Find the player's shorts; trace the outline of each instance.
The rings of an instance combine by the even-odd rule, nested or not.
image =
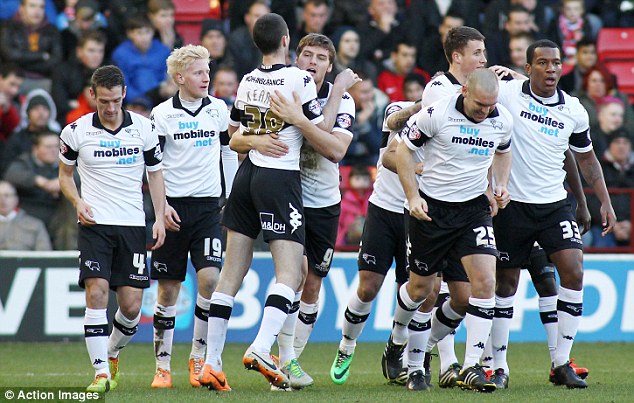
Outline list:
[[[549,261],[549,259],[544,250],[537,244],[535,244],[530,253],[530,258],[528,263],[521,267],[521,269],[527,269],[534,284],[549,278],[555,280],[555,273],[556,269],[553,263]]]
[[[411,216],[409,236],[411,247],[409,262],[410,271],[422,276],[434,275],[442,270],[445,281],[457,280],[462,275],[453,272],[463,266],[455,264],[448,264],[445,268],[443,261],[454,262],[459,262],[462,257],[475,254],[498,255],[493,230],[488,199],[485,194],[464,202],[446,202],[433,199],[421,193],[428,205],[428,214],[433,221],[421,221]]]
[[[406,259],[406,241],[403,214],[391,212],[369,202],[367,216],[364,225],[358,259],[358,271],[365,270],[385,275],[395,260],[396,266],[396,283],[405,283],[408,278]]]
[[[181,221],[179,231],[175,232],[167,230],[164,245],[152,253],[150,274],[152,279],[170,279],[184,281],[186,276],[188,253],[190,254],[193,267],[198,271],[203,268],[210,267],[221,268],[223,245],[220,224],[220,210],[218,197],[195,197],[173,198],[167,197],[167,201],[177,212]]]
[[[300,171],[265,168],[254,165],[247,156],[240,166],[235,177],[231,193],[225,206],[222,221],[223,226],[256,240],[261,230],[265,242],[278,239],[294,241],[304,245],[305,239],[305,231]]]
[[[129,286],[137,288],[148,288],[150,284],[146,262],[145,227],[102,225],[84,226],[79,224],[78,239],[78,247],[80,254],[79,261],[80,267],[79,286],[84,288],[86,278],[102,278],[108,280],[111,289],[115,290],[120,286]]]
[[[314,272],[317,276],[326,277],[330,269],[337,236],[339,216],[340,216],[340,203],[331,206],[320,208],[304,208],[304,213],[306,225],[306,244],[305,251],[308,261],[308,265]]]
[[[558,251],[568,249],[582,249],[583,245],[578,227],[571,209],[570,204],[566,199],[558,202],[546,204],[531,204],[514,201],[510,202],[505,209],[499,209],[495,222],[495,231],[500,258],[497,264],[499,268],[518,268],[527,262],[534,244],[537,240],[548,256]]]

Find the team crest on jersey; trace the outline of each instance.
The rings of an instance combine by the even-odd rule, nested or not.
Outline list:
[[[407,134],[409,140],[413,141],[418,140],[421,136],[420,130],[419,129],[416,124],[414,124],[409,128],[409,132]]]
[[[386,116],[388,116],[395,112],[396,112],[402,109],[399,105],[391,105],[386,111]]]
[[[139,130],[134,128],[126,128],[125,130],[131,137],[138,138],[141,136]]]
[[[206,113],[212,118],[217,118],[219,117],[219,113],[217,109],[210,109],[212,108],[208,109],[207,108]]]
[[[68,152],[68,148],[66,144],[62,141],[60,139],[60,154],[64,155]]]
[[[341,114],[337,116],[337,125],[342,128],[346,129],[350,127],[352,124],[352,116],[348,114]]]
[[[316,116],[321,115],[322,111],[321,105],[317,99],[313,99],[309,104],[308,108],[312,114],[313,113]]]
[[[490,119],[490,122],[495,130],[496,129],[502,130],[503,128],[503,123],[494,119]]]

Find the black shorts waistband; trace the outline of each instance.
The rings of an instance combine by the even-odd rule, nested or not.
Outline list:
[[[460,208],[461,207],[473,207],[485,204],[486,203],[488,206],[489,202],[487,196],[484,194],[481,195],[469,200],[461,202],[454,202],[444,201],[438,200],[428,196],[419,190],[419,194],[428,202],[439,206]]]

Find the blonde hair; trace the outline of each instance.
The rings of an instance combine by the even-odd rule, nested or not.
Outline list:
[[[193,45],[189,44],[180,48],[174,49],[171,53],[166,62],[167,64],[167,72],[170,77],[175,78],[176,73],[183,73],[189,66],[192,63],[196,60],[201,59],[205,60],[209,63],[210,57],[208,50],[204,47],[200,45]]]

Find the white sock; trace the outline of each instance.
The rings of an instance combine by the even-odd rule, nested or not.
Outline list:
[[[192,348],[190,354],[190,358],[201,359],[205,359],[206,339],[208,331],[208,316],[210,304],[210,299],[206,299],[202,295],[197,294],[195,311],[194,314],[194,322],[192,342]]]
[[[294,348],[296,357],[299,358],[305,347],[314,328],[318,312],[318,301],[312,304],[308,304],[300,301],[299,314],[299,320],[296,321],[294,344]]]
[[[493,358],[492,337],[490,334],[489,336],[486,343],[485,344],[485,348],[483,351],[481,359],[481,365],[484,367],[493,368],[494,366]],[[495,326],[495,322],[494,321],[491,332],[495,331],[493,330]]]
[[[295,296],[291,308],[277,337],[277,341],[279,349],[279,356],[281,364],[284,365],[296,357],[294,348],[293,347],[295,326],[298,321],[301,291],[295,293]]]
[[[570,354],[582,314],[583,290],[578,291],[565,288],[560,286],[559,289],[559,295],[557,304],[558,322],[558,331],[557,346],[554,359],[554,367],[560,366],[569,361]]]
[[[84,322],[85,340],[87,349],[92,365],[97,375],[106,373],[110,379],[110,374],[108,360],[108,322],[106,309],[95,309],[85,308]]]
[[[208,322],[206,364],[210,365],[215,372],[222,371],[222,361],[221,356],[225,345],[228,323],[234,303],[234,297],[223,293],[215,292],[211,295]]]
[[[424,353],[429,338],[431,325],[431,312],[427,313],[416,311],[408,326],[409,336],[407,347],[407,360],[408,374],[419,369],[423,370]]]
[[[478,363],[484,349],[486,342],[491,330],[495,304],[495,298],[481,299],[470,297],[465,318],[465,323],[467,335],[464,364],[463,362],[463,368],[468,368],[473,366]]]
[[[108,357],[117,358],[120,352],[129,342],[137,331],[139,322],[141,317],[141,313],[140,310],[136,318],[130,319],[127,318],[122,314],[120,309],[118,309],[114,316],[113,329],[108,341]]]
[[[266,300],[264,310],[260,327],[257,335],[251,346],[255,351],[262,354],[269,355],[273,344],[283,325],[288,315],[289,307],[291,307],[296,292],[291,288],[281,283],[276,283],[271,287],[271,291]]]
[[[397,295],[397,303],[395,309],[393,326],[391,334],[392,340],[394,344],[402,345],[406,343],[408,338],[407,327],[412,318],[419,307],[424,301],[418,302],[414,302],[409,295],[406,287],[408,283],[408,281],[399,288]]]
[[[539,304],[540,318],[546,332],[547,337],[547,341],[551,362],[554,362],[554,357],[557,345],[558,327],[557,302],[558,295],[552,295],[554,296],[539,297]]]
[[[512,322],[513,314],[513,310],[514,296],[506,297],[500,297],[495,295],[495,308],[491,331],[491,341],[493,356],[493,367],[490,369],[494,370],[501,368],[508,374],[510,373],[507,361],[507,356],[510,327]]]
[[[342,338],[339,345],[339,350],[348,355],[353,353],[355,349],[357,340],[359,337],[363,329],[371,311],[373,302],[364,302],[359,299],[357,292],[353,292],[346,308],[342,329]]]
[[[455,330],[457,329],[464,317],[453,310],[450,305],[450,301],[448,298],[441,306],[432,317],[432,323],[429,341],[426,351],[430,353],[434,346],[438,344],[440,364],[440,371],[444,372],[453,364],[459,362],[455,354],[454,345]],[[449,337],[449,341],[445,340]]]
[[[156,303],[153,321],[154,339],[154,348],[157,371],[159,368],[170,371],[170,365],[172,350],[174,330],[175,324],[176,306],[165,306]]]

